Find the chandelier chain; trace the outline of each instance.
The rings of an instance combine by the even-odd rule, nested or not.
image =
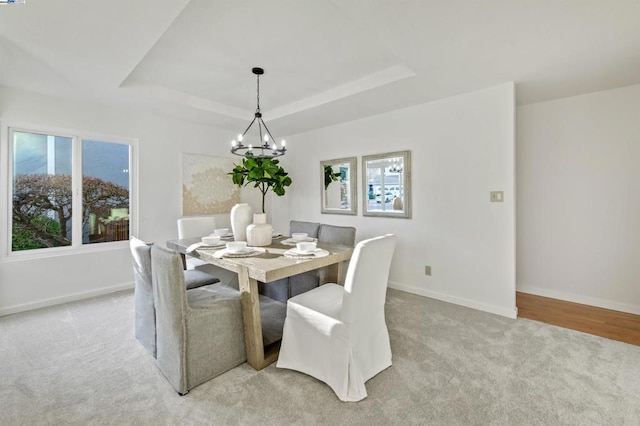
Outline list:
[[[257,76],[257,108],[256,112],[260,112],[260,84],[259,80],[260,76],[258,74]]]

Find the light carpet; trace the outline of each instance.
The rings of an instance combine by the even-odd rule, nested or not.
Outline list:
[[[640,425],[640,347],[523,319],[514,320],[390,289],[386,307],[393,354],[393,365],[366,383],[369,397],[358,403],[341,403],[329,387],[311,377],[272,366],[257,372],[246,363],[196,388],[183,398],[173,391],[149,355],[133,338],[133,293],[129,291],[0,318],[0,425],[198,425],[217,424],[306,425],[319,424],[388,425],[392,424],[475,425]]]

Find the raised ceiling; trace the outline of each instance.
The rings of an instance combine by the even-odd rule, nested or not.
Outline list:
[[[512,81],[516,82],[517,104],[526,104],[640,83],[640,3],[636,0],[414,0],[190,0],[83,0],[27,0],[26,4],[0,7],[0,85],[71,99],[129,107],[234,131],[246,125],[256,106],[254,65],[267,71],[261,79],[261,108],[273,134],[287,135],[439,99]]]

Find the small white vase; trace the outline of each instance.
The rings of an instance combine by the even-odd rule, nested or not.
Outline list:
[[[258,246],[258,247],[271,245],[272,241],[273,229],[272,225],[266,223],[266,214],[253,214],[253,223],[247,226],[246,230],[247,244],[250,246]]]
[[[236,241],[247,241],[246,231],[247,227],[252,221],[253,209],[248,203],[241,203],[233,206],[230,213],[230,220],[235,242]]]

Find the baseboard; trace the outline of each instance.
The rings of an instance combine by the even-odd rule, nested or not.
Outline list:
[[[0,308],[0,317],[3,316],[17,313],[41,308],[90,298],[133,288],[135,284],[132,282],[92,290],[88,291],[75,293],[63,296],[56,297],[23,304]]]
[[[617,302],[609,300],[597,298],[543,288],[534,286],[522,285],[517,285],[517,291],[519,292],[571,302],[612,310],[633,314],[640,315],[640,306]]]
[[[517,318],[517,306],[512,310],[482,303],[468,299],[461,298],[433,291],[408,286],[390,281],[388,283],[388,287],[410,293],[431,298],[442,301],[494,314],[514,319]]]

